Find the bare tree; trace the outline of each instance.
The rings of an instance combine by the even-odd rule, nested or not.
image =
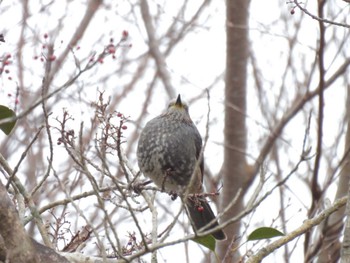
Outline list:
[[[54,1],[38,4],[31,1],[1,1],[1,19],[5,20],[0,38],[1,78],[1,104],[17,113],[15,118],[3,118],[0,110],[0,126],[16,120],[16,125],[9,137],[1,134],[0,155],[1,176],[0,181],[0,260],[28,262],[84,262],[97,259],[108,262],[172,260],[174,251],[181,250],[187,261],[259,262],[265,258],[280,262],[311,261],[325,262],[346,260],[349,234],[344,231],[344,215],[348,192],[349,124],[349,57],[346,3],[341,1],[334,5],[324,1],[304,4],[294,1],[282,5],[257,1],[226,1],[226,5],[215,1],[119,1],[115,3],[92,0],[84,4],[73,1]],[[150,118],[159,114],[178,93],[189,100],[191,115],[201,131],[204,141],[206,195],[217,208],[220,222],[228,237],[226,241],[214,243],[208,232],[194,232],[179,200],[174,200],[151,184],[146,184],[136,165],[135,149],[140,130]],[[262,226],[281,231],[286,235],[273,240],[266,237],[252,242],[250,234]],[[210,58],[225,57],[227,62],[213,63]],[[212,253],[217,246],[217,255]]]

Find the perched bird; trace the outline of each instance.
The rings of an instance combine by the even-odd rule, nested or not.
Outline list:
[[[148,122],[142,131],[139,139],[137,151],[138,164],[141,171],[145,176],[153,180],[154,183],[164,191],[175,194],[188,194],[184,203],[191,219],[194,229],[199,230],[206,226],[205,230],[218,226],[218,222],[207,225],[216,218],[206,199],[203,195],[193,195],[203,193],[203,167],[204,169],[203,157],[201,153],[202,145],[202,139],[196,127],[190,117],[187,104],[182,102],[180,95],[178,95],[177,99],[169,104],[166,112]],[[225,234],[221,229],[211,234],[218,240],[222,240],[226,238]]]

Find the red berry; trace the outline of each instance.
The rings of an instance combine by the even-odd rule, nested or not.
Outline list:
[[[44,35],[45,40],[47,37],[48,39],[48,34],[46,32]]]
[[[103,58],[99,58],[98,62],[101,64],[103,64],[104,60],[103,62]]]
[[[116,49],[114,45],[109,45],[108,48],[108,53],[110,54],[114,54],[116,51]]]
[[[125,125],[124,124],[121,128],[125,130],[127,129],[127,126]]]
[[[38,56],[34,56],[33,59],[36,60],[38,59]]]
[[[52,61],[56,60],[56,56],[54,55],[50,55],[48,59],[50,60],[48,61]]]
[[[127,39],[129,35],[128,31],[124,30],[123,29],[122,36],[123,40],[126,40]]]
[[[7,74],[10,72],[7,68],[5,71],[6,75]]]
[[[6,56],[6,60],[7,59],[11,58],[11,54],[7,54]]]
[[[122,113],[117,113],[117,117],[122,117],[123,116]]]
[[[5,62],[4,60],[4,65],[7,65],[11,64],[11,61],[7,60]]]
[[[200,206],[197,208],[198,212],[203,212],[204,210],[205,209],[201,206]]]
[[[293,15],[295,14],[295,9],[294,8],[290,11],[291,15]]]

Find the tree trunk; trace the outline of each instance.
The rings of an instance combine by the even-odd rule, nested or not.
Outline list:
[[[225,118],[224,141],[225,142],[223,172],[223,185],[221,211],[223,211],[236,195],[238,191],[243,185],[245,181],[246,159],[245,161],[246,139],[246,126],[245,122],[246,104],[246,86],[247,62],[249,46],[248,37],[248,13],[249,1],[245,0],[227,0],[226,22],[227,38],[226,68],[225,107]],[[231,249],[237,244],[231,242],[240,236],[240,223],[235,223],[225,228],[224,230],[228,237],[226,241],[219,244],[218,251],[220,258],[225,262],[237,262],[239,256],[237,251]],[[243,202],[243,198],[239,198],[238,202],[222,217],[222,223],[230,219],[242,209]]]
[[[343,230],[344,224],[343,220],[345,211],[345,207],[343,207],[337,211],[330,216],[324,225],[322,231],[323,237],[324,239],[319,251],[320,251],[317,262],[320,263],[324,263],[329,262],[330,259],[334,260],[338,260],[340,257],[340,249],[341,245],[339,239],[341,235]],[[348,190],[349,186],[350,166],[350,156],[349,152],[350,148],[350,87],[348,87],[348,91],[346,104],[347,124],[347,129],[345,145],[344,153],[345,157],[341,170],[335,200],[345,196],[346,194],[350,194]],[[346,232],[344,236],[350,236]],[[345,230],[349,231],[349,227]],[[349,207],[349,204],[346,205]]]

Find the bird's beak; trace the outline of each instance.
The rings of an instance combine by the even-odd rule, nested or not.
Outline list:
[[[180,106],[182,106],[182,103],[180,94],[179,94],[175,103],[175,105]]]

